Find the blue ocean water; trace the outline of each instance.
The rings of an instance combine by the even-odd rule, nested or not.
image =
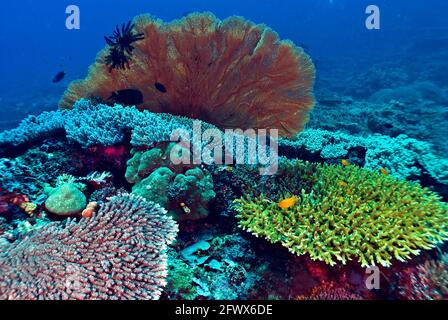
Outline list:
[[[331,0],[236,0],[222,1],[200,0],[127,1],[111,0],[41,1],[25,0],[3,2],[0,14],[0,124],[2,128],[11,128],[26,114],[55,109],[59,98],[72,80],[85,77],[89,65],[93,62],[98,51],[106,45],[103,36],[109,35],[117,24],[123,23],[142,13],[150,13],[166,21],[178,18],[195,11],[211,11],[220,18],[238,14],[258,23],[265,23],[280,34],[281,38],[291,39],[309,53],[317,66],[317,77],[316,92],[318,98],[323,95],[322,100],[328,100],[328,96],[343,95],[367,100],[380,89],[389,89],[425,81],[436,83],[438,87],[427,89],[439,91],[443,97],[438,100],[438,104],[446,105],[445,95],[447,90],[448,22],[443,12],[448,12],[448,2],[441,0],[377,0],[373,1]],[[366,7],[372,3],[381,9],[381,30],[369,30],[365,27]],[[79,6],[81,13],[81,30],[68,30],[65,25],[66,7],[73,4]],[[61,70],[67,75],[60,83],[54,84],[51,80]],[[369,70],[378,63],[382,69],[376,72],[384,75],[374,78]],[[420,77],[420,73],[428,72],[428,68],[436,70],[431,74]],[[432,60],[432,66],[426,65]]]

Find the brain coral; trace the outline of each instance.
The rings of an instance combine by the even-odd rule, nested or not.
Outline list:
[[[262,195],[255,198],[235,200],[240,226],[257,236],[264,236],[272,242],[281,244],[297,255],[309,254],[311,258],[333,265],[338,261],[342,263],[356,259],[365,267],[378,264],[388,267],[394,258],[403,261],[409,259],[412,254],[416,255],[420,253],[420,249],[430,249],[448,238],[448,206],[440,200],[439,196],[415,183],[398,180],[390,176],[370,172],[355,166],[346,167],[331,165],[317,165],[296,161],[297,172],[307,172],[306,176],[297,175],[295,179],[309,179],[315,182],[308,191],[303,190],[296,205],[286,210],[279,209],[277,199],[269,199]],[[308,171],[299,167],[309,167]]]
[[[0,255],[0,299],[24,299],[28,300],[41,299],[57,300],[62,299],[156,299],[160,296],[167,274],[167,259],[165,251],[168,244],[173,241],[177,231],[177,226],[173,220],[166,215],[164,210],[157,205],[149,203],[138,197],[127,195],[119,195],[103,205],[94,217],[80,221],[70,220],[65,224],[61,222],[52,223],[32,233],[29,237],[6,246],[5,250]]]
[[[77,214],[81,212],[85,208],[87,204],[87,200],[84,194],[74,184],[66,183],[52,190],[50,195],[48,199],[46,200],[45,205],[48,211],[56,215],[63,216],[68,216]]]
[[[84,80],[73,82],[60,102],[60,108],[71,108],[77,99],[94,97],[108,100],[113,92],[129,89],[139,90],[143,95],[143,102],[138,107],[143,109],[200,119],[222,128],[270,128],[279,129],[280,133],[291,136],[302,129],[314,104],[313,90],[315,71],[312,61],[302,50],[289,41],[281,41],[275,32],[263,25],[257,25],[237,16],[221,21],[209,13],[194,13],[182,19],[167,23],[147,15],[134,18],[136,32],[144,34],[146,39],[132,43],[135,47],[129,68],[109,70],[106,60],[109,50],[109,46],[100,52],[94,65],[90,67],[88,77]],[[158,90],[161,84],[165,90]]]

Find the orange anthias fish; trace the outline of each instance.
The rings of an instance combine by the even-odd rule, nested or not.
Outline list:
[[[341,162],[343,165],[347,167],[351,165],[349,161],[345,159],[344,158]]]
[[[381,173],[386,176],[390,175],[389,174],[388,170],[385,168],[381,168]]]
[[[279,207],[284,210],[288,209],[292,207],[296,204],[297,200],[297,197],[295,196],[288,198],[281,201],[278,204]]]

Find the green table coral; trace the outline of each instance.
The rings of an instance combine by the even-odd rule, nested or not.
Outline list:
[[[373,173],[355,166],[319,165],[296,161],[293,166],[300,167],[299,173],[307,172],[307,177],[297,174],[296,179],[312,179],[311,189],[302,191],[295,206],[285,210],[279,209],[278,202],[282,197],[268,198],[264,195],[239,199],[235,203],[240,227],[258,236],[265,237],[273,243],[280,243],[296,255],[308,254],[314,260],[323,261],[333,266],[338,261],[344,264],[348,261],[356,259],[364,266],[380,265],[388,267],[394,258],[401,261],[409,260],[412,255],[418,255],[421,249],[430,249],[448,239],[448,207],[446,203],[441,202],[439,196],[415,183],[403,181],[380,173]]]

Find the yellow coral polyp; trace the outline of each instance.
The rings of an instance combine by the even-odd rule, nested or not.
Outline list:
[[[364,267],[378,265],[389,267],[394,259],[401,261],[409,260],[412,255],[418,255],[421,249],[430,249],[448,239],[448,207],[446,203],[441,202],[439,196],[416,183],[398,180],[380,173],[373,173],[355,166],[316,165],[301,162],[297,162],[299,166],[309,166],[313,173],[314,182],[310,192],[302,192],[295,206],[286,211],[280,209],[277,204],[279,199],[268,199],[263,195],[254,198],[246,197],[235,201],[240,227],[256,235],[265,237],[273,243],[280,243],[298,256],[307,254],[314,260],[323,261],[331,266],[339,262],[343,264],[355,259]],[[347,186],[342,186],[339,181],[346,181]],[[344,202],[339,201],[340,197],[344,197]],[[304,179],[298,175],[297,179]]]

